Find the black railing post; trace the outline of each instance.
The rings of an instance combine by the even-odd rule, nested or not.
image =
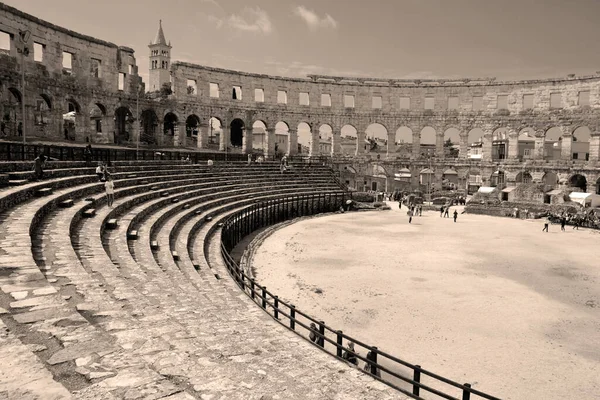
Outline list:
[[[413,381],[416,383],[420,383],[421,371],[420,372],[421,367],[420,365],[416,365],[414,366],[414,370]],[[413,394],[417,396],[419,396],[420,392],[420,386],[413,384]]]
[[[252,279],[250,281],[251,295],[251,297],[254,301],[255,297],[255,281],[256,280]]]
[[[465,388],[463,391],[462,400],[470,400],[470,396],[471,392],[470,393],[471,384],[467,383],[464,384]]]
[[[266,309],[267,303],[266,299],[267,295],[266,290],[266,286],[262,286],[262,308],[265,309]]]
[[[274,317],[275,319],[279,319],[279,311],[278,309],[279,305],[279,301],[278,296],[274,296]]]
[[[338,330],[337,333],[337,356],[341,358],[343,353],[343,332],[340,330]]]
[[[292,304],[289,306],[290,310],[290,329],[295,330],[295,318],[296,310],[295,305]]]
[[[376,375],[377,373],[377,347],[372,347],[371,354],[372,355],[371,360],[371,374]]]
[[[324,347],[324,343],[325,327],[325,323],[322,321],[320,321],[319,324],[319,332],[322,336],[318,338],[317,343],[319,346]]]

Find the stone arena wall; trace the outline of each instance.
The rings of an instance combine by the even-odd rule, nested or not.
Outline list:
[[[535,184],[541,182],[548,170],[556,173],[563,182],[576,174],[584,174],[588,183],[587,191],[594,191],[600,168],[600,72],[587,76],[570,75],[564,78],[501,82],[493,78],[411,80],[309,75],[305,78],[290,78],[228,70],[175,61],[171,63],[172,93],[144,93],[144,84],[139,76],[133,49],[70,31],[0,3],[0,30],[11,36],[10,50],[0,53],[0,115],[9,117],[1,123],[3,132],[10,136],[19,133],[22,94],[20,72],[23,65],[25,74],[25,125],[22,129],[31,137],[51,140],[68,138],[77,142],[134,144],[140,140],[142,144],[206,149],[216,146],[223,151],[232,149],[233,121],[237,123],[237,136],[242,135],[241,148],[233,151],[252,152],[253,124],[261,120],[266,126],[264,152],[268,156],[275,154],[275,124],[285,122],[289,129],[286,151],[293,155],[298,149],[298,125],[303,122],[311,127],[310,156],[320,155],[319,128],[326,123],[332,128],[331,155],[340,165],[351,166],[355,182],[373,181],[378,173],[371,168],[383,165],[383,178],[393,184],[393,176],[398,167],[411,169],[411,186],[419,187],[420,173],[426,168],[432,168],[436,182],[441,183],[445,170],[454,169],[464,184],[472,175],[480,175],[485,185],[494,171],[504,171],[507,183],[514,182],[518,172],[529,171]],[[375,154],[366,149],[366,129],[373,123],[384,125],[388,135],[385,152]],[[573,134],[578,127],[588,127],[591,134],[587,159],[573,160]],[[341,130],[346,124],[356,128],[355,154],[349,161],[341,158]],[[560,159],[549,161],[545,153],[546,134],[552,128],[559,128],[562,137]],[[473,161],[469,156],[469,134],[474,128],[482,131],[481,160]],[[445,133],[451,127],[459,131],[458,158],[451,158],[444,149]],[[525,165],[519,151],[519,136],[526,128],[532,136],[531,153]],[[395,143],[396,132],[403,126],[412,131],[412,143],[406,144],[408,151],[398,152]],[[210,117],[220,120],[223,128],[217,145],[209,143]],[[19,30],[30,31],[29,53],[21,63]],[[435,144],[422,145],[422,130],[427,127],[435,129]],[[63,51],[73,54],[72,68],[68,70],[62,66]],[[492,155],[500,141],[507,153],[500,159]],[[71,125],[62,118],[68,111],[75,111],[75,122]],[[43,59],[36,61],[34,42],[43,47]],[[97,77],[92,73],[92,59],[100,60],[100,71]],[[211,96],[210,84],[218,85],[218,97]],[[300,104],[301,93],[308,97],[308,105]],[[353,107],[345,103],[345,96],[353,96]],[[285,93],[286,103],[278,102],[279,92]],[[231,98],[234,86],[240,91],[237,99]],[[504,130],[500,138],[495,134],[499,129]]]

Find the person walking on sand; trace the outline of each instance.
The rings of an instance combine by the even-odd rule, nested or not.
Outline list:
[[[444,211],[444,206],[441,206],[440,211],[440,217],[443,217]]]
[[[561,231],[565,231],[566,219],[566,217],[562,216],[561,219]]]
[[[107,204],[111,209],[114,201],[114,182],[111,175],[107,173],[106,177],[105,188],[107,199]]]
[[[544,232],[549,232],[549,227],[550,221],[549,217],[547,218],[546,219],[544,223],[544,227],[542,231],[542,232],[546,231]]]
[[[450,206],[446,206],[445,209],[444,214],[444,218],[449,218],[449,210]]]
[[[456,209],[453,214],[454,223],[456,223],[458,215],[458,213]]]

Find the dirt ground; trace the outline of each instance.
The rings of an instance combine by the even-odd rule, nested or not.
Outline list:
[[[503,399],[587,400],[600,399],[600,233],[585,229],[560,231],[560,225],[551,225],[549,233],[542,232],[543,222],[463,214],[459,214],[457,223],[434,212],[425,212],[409,225],[405,207],[398,211],[398,204],[391,201],[392,211],[339,214],[302,221],[279,230],[269,237],[257,251],[253,262],[258,282],[304,311],[358,339],[400,358],[460,383],[470,382],[475,388]]]

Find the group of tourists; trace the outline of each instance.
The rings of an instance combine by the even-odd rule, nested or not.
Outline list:
[[[353,341],[348,341],[348,343],[342,354],[342,359],[346,360],[349,363],[358,366],[359,362],[357,355],[358,353],[355,349],[355,345]],[[381,373],[375,362],[368,362],[375,359],[375,353],[370,349],[365,358],[370,361],[365,361],[363,368],[364,371],[373,374],[378,377],[381,377]],[[315,323],[311,323],[310,328],[309,339],[314,343],[322,347],[324,346],[324,340]]]
[[[561,231],[565,231],[566,225],[572,225],[572,230],[579,230],[579,227],[585,227],[600,228],[600,217],[592,210],[587,211],[589,212],[575,214],[567,212],[557,213],[548,213],[545,218],[543,232],[549,232],[549,225],[555,223],[560,224],[561,228]]]

